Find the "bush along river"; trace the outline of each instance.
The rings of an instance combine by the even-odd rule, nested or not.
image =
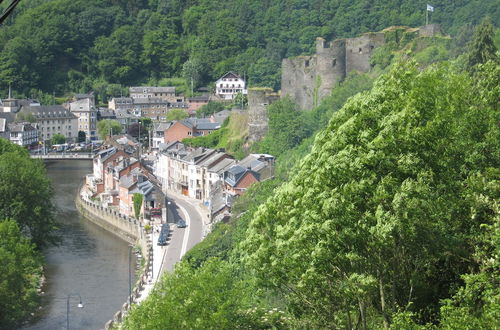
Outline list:
[[[67,329],[67,315],[69,315],[70,329],[103,329],[104,325],[126,301],[129,293],[129,244],[116,236],[80,216],[76,209],[74,200],[84,176],[92,171],[92,161],[66,160],[45,163],[55,191],[55,203],[58,209],[57,218],[59,222],[61,241],[58,246],[48,248],[44,252],[46,264],[44,273],[46,281],[43,287],[42,308],[34,320],[23,329]],[[130,269],[135,272],[136,258],[132,254]],[[83,308],[78,307],[81,297]],[[132,275],[132,285],[136,279]]]

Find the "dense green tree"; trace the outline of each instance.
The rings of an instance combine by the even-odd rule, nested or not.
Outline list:
[[[144,196],[140,193],[134,193],[132,197],[133,204],[134,210],[134,214],[136,219],[139,219],[139,216],[141,213],[143,201]]]
[[[61,134],[57,133],[51,137],[51,144],[64,144],[66,140],[65,136]]]
[[[499,131],[496,121],[499,106],[492,104],[494,91],[472,84],[467,76],[450,72],[449,65],[420,72],[412,65],[401,65],[379,80],[372,91],[352,98],[343,109],[334,115],[327,129],[318,135],[311,152],[303,161],[291,181],[278,190],[257,213],[243,246],[243,256],[263,285],[275,289],[285,295],[292,313],[298,318],[319,326],[338,327],[351,327],[358,322],[364,327],[389,326],[393,312],[399,310],[415,312],[420,322],[435,321],[440,299],[447,297],[465,271],[477,264],[469,261],[480,226],[493,223],[493,212],[482,212],[478,219],[472,213],[480,204],[470,198],[470,181],[475,174],[497,166],[499,153],[498,145]],[[495,86],[498,79],[498,66],[476,83]]]
[[[86,133],[83,131],[79,131],[78,134],[78,142],[85,142],[86,140]]]
[[[0,258],[2,261],[0,268],[0,312],[0,329],[10,329],[17,328],[29,315],[38,306],[39,300],[37,289],[40,283],[41,273],[41,256],[35,251],[34,246],[27,238],[22,235],[16,222],[11,220],[0,220]]]
[[[22,232],[32,239],[32,240],[39,248],[57,240],[54,234],[55,225],[54,212],[54,207],[52,201],[53,192],[49,179],[47,178],[45,169],[42,163],[36,160],[30,159],[26,150],[3,139],[0,139],[0,219],[11,219],[17,222]]]
[[[309,134],[309,128],[306,127],[303,113],[299,111],[295,103],[288,97],[286,97],[274,103],[267,107],[269,125],[268,133],[258,146],[258,152],[268,153],[277,156],[283,152],[296,146]]]
[[[467,67],[470,72],[475,72],[475,68],[478,64],[485,63],[489,60],[499,61],[496,54],[497,50],[493,40],[494,36],[494,28],[489,18],[486,18],[476,29],[471,43],[469,47],[469,52],[467,58]]]
[[[202,106],[196,111],[196,115],[198,118],[202,118],[207,117],[211,115],[220,111],[224,110],[224,104],[220,102],[210,101],[208,103]]]
[[[97,129],[99,137],[103,140],[105,140],[107,136],[112,135],[120,134],[122,130],[121,124],[118,121],[114,120],[102,120],[97,123]]]
[[[381,30],[392,25],[421,26],[425,20],[425,6],[418,2],[393,0],[387,1],[289,1],[213,1],[203,0],[194,2],[172,1],[142,1],[55,0],[51,1],[32,1],[18,8],[12,18],[0,31],[0,88],[5,90],[10,83],[16,90],[24,92],[36,87],[47,93],[73,91],[86,92],[97,81],[130,85],[139,85],[150,79],[157,81],[165,77],[182,76],[183,63],[189,59],[199,61],[198,78],[193,80],[195,86],[212,82],[227,71],[245,72],[251,86],[266,86],[279,89],[281,58],[312,53],[316,37],[333,38],[354,36],[364,32]],[[482,18],[489,14],[494,22],[500,21],[497,0],[459,0],[437,4],[431,22],[442,24],[445,31],[454,35],[463,24],[478,24]]]
[[[188,114],[185,110],[179,109],[171,109],[173,110],[169,110],[167,114],[167,120],[171,121],[176,120],[181,120],[186,118],[190,116]]]

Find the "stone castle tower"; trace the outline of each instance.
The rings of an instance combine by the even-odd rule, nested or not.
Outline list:
[[[284,96],[289,95],[298,104],[301,109],[310,109],[318,105],[325,96],[329,95],[332,89],[345,79],[348,73],[354,70],[367,73],[370,69],[370,58],[375,48],[385,44],[384,35],[383,31],[376,33],[367,33],[357,38],[339,39],[331,42],[327,42],[322,38],[316,38],[316,54],[311,56],[300,56],[292,58],[287,58],[282,61],[282,75],[281,94]]]
[[[323,38],[316,38],[316,54],[309,56],[300,56],[283,59],[282,64],[281,91],[281,97],[290,96],[298,105],[300,109],[309,110],[318,105],[322,99],[330,94],[332,89],[345,79],[348,73],[353,71],[368,72],[371,68],[370,59],[375,49],[386,44],[391,38],[391,32],[421,37],[431,37],[442,34],[439,24],[431,24],[418,28],[392,27],[379,32],[370,32],[354,38],[338,39],[327,43]],[[269,88],[251,88],[248,92],[249,118],[249,138],[251,142],[260,140],[267,131],[268,123],[266,106],[277,100],[279,96]]]
[[[248,91],[248,105],[249,125],[249,142],[259,141],[267,132],[268,124],[268,120],[266,107],[270,104],[279,99],[279,95],[270,88],[250,88]]]

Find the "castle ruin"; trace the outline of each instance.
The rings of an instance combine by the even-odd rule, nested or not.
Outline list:
[[[439,24],[430,24],[419,28],[392,27],[379,32],[370,32],[354,38],[338,39],[327,43],[323,38],[316,38],[316,54],[309,56],[300,56],[283,59],[282,64],[281,91],[281,97],[290,96],[295,103],[303,110],[309,110],[320,104],[321,100],[330,94],[332,89],[345,79],[348,73],[353,71],[366,72],[371,70],[370,59],[375,49],[384,45],[391,40],[399,43],[399,39],[405,36],[432,37],[443,33]],[[268,128],[267,106],[279,98],[278,94],[274,93],[271,88],[250,88],[248,92],[249,120],[249,142],[259,141],[266,133]]]
[[[318,105],[323,98],[330,94],[331,90],[341,82],[351,71],[366,72],[371,70],[370,59],[375,49],[386,44],[386,30],[379,32],[370,32],[354,38],[338,39],[327,43],[323,38],[316,38],[316,54],[309,56],[301,56],[283,59],[282,66],[281,93],[282,97],[289,95],[303,110],[309,110]],[[415,32],[421,37],[431,37],[441,33],[440,25],[436,24],[432,24],[414,29],[401,27],[409,32]]]
[[[268,120],[266,107],[270,104],[279,99],[279,94],[273,92],[272,88],[248,88],[248,95],[249,135],[249,142],[253,142],[261,140],[263,136],[267,133],[268,125]]]

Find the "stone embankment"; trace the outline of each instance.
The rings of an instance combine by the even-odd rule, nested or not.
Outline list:
[[[131,307],[131,303],[136,302],[140,297],[148,281],[148,274],[152,266],[152,241],[145,231],[143,223],[134,218],[123,215],[116,211],[97,204],[83,198],[81,192],[76,196],[75,203],[79,212],[88,220],[115,234],[127,242],[140,247],[142,255],[147,257],[141,274],[135,284],[131,294],[120,310],[116,312],[112,319],[105,324],[104,329],[111,329],[115,325],[121,322]]]

